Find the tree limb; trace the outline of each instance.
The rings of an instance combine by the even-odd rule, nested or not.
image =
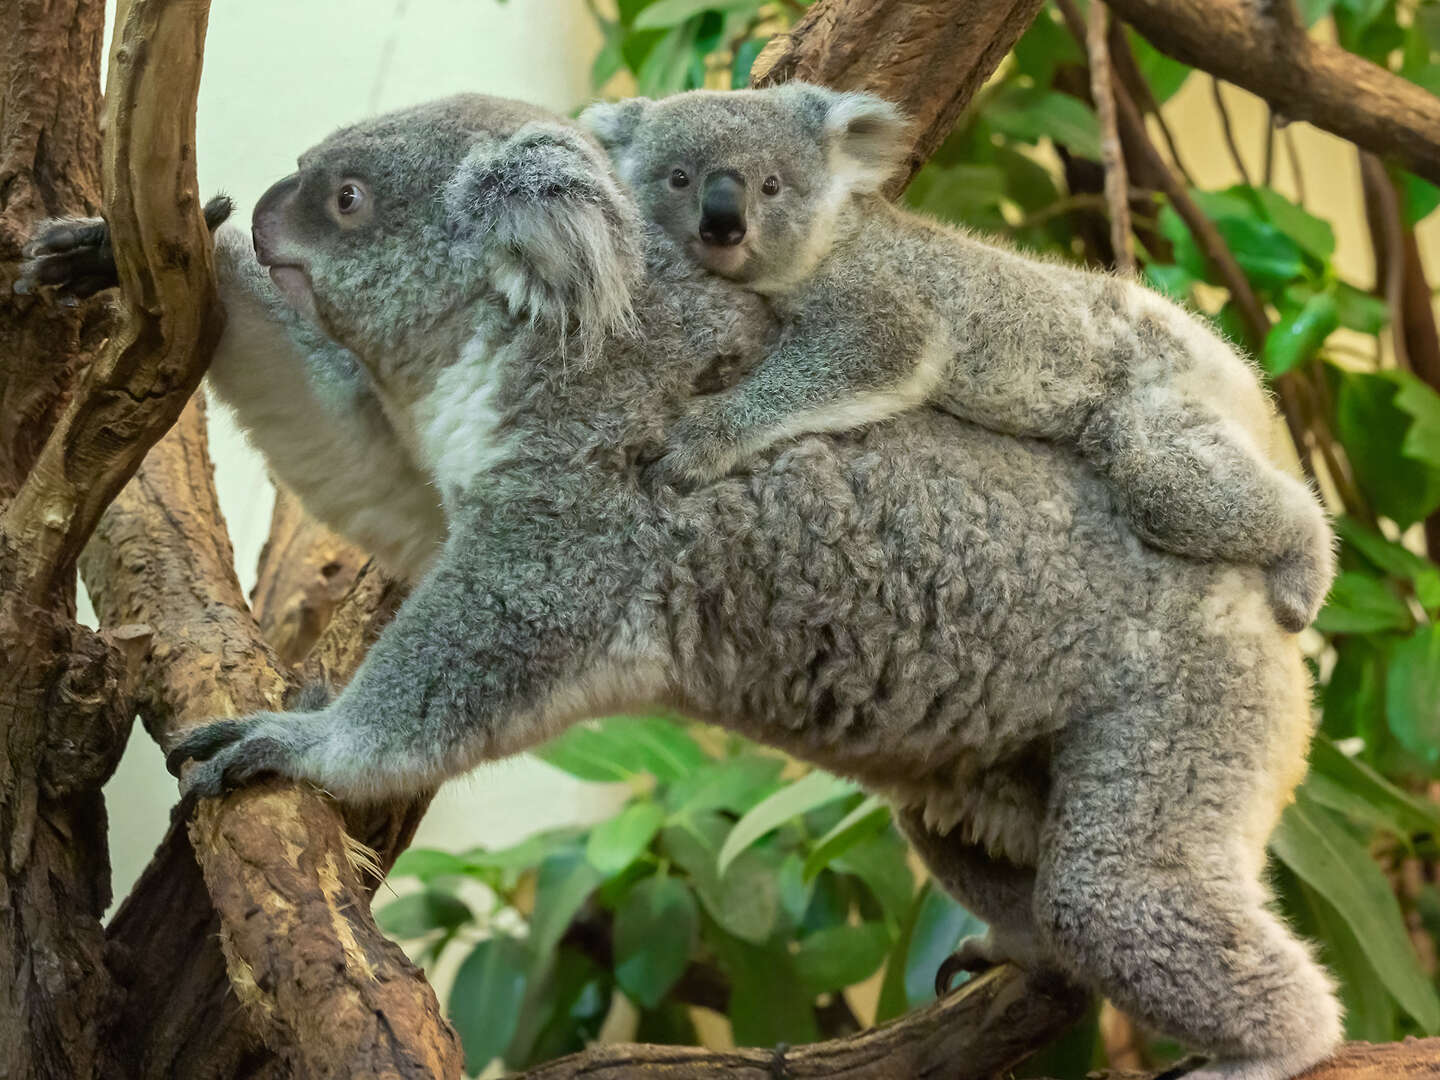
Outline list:
[[[964,108],[1034,18],[1043,0],[944,0],[919,4],[895,0],[820,0],[787,33],[776,36],[758,56],[752,70],[752,85],[763,86],[801,79],[841,89],[867,89],[901,106],[915,123],[914,143],[907,165],[889,186],[889,195],[897,196],[950,132]]]
[[[1269,102],[1286,120],[1304,120],[1381,156],[1390,156],[1432,182],[1440,183],[1440,99],[1413,83],[1335,45],[1313,40],[1301,30],[1287,2],[1257,3],[1253,0],[1111,0],[1110,7],[1162,52],[1251,91]]]
[[[459,1076],[460,1049],[421,973],[376,928],[369,914],[368,895],[336,805],[310,787],[270,782],[198,806],[185,843],[180,814],[157,858],[115,918],[110,939],[118,976],[131,990],[117,1034],[147,1076],[192,1075],[205,1054],[204,1075],[214,1074],[216,1046],[231,1056],[231,1067],[257,1048],[236,1025],[243,1022],[222,981],[214,931],[227,957],[231,985],[266,1044],[297,1074],[309,1076]],[[155,628],[155,638],[141,696],[146,724],[165,747],[186,727],[217,717],[281,706],[292,680],[279,665],[246,607],[233,571],[205,449],[203,412],[197,397],[106,514],[82,565],[103,623],[144,621]],[[353,826],[367,840],[407,841],[428,796]],[[356,638],[382,614],[345,614],[344,633]],[[208,898],[186,861],[198,860]],[[173,1019],[163,1026],[142,1021],[157,1012]],[[179,943],[166,943],[178,926],[191,929]],[[336,649],[346,662],[359,656],[359,648]]]

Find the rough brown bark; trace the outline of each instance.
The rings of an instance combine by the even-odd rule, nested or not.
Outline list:
[[[283,665],[294,666],[310,652],[369,556],[306,514],[297,497],[277,484],[271,528],[260,558],[258,580],[251,594],[251,607],[265,637],[275,648]]]
[[[1268,101],[1285,120],[1304,120],[1379,155],[1392,157],[1432,182],[1440,183],[1440,99],[1407,80],[1339,47],[1310,39],[1293,20],[1289,0],[1260,5],[1250,0],[1110,0],[1110,7],[1164,53],[1243,87]]]
[[[143,1076],[234,1075],[248,1062],[265,1060],[245,1020],[292,1074],[306,1076],[451,1076],[460,1073],[460,1049],[423,977],[378,930],[369,916],[368,895],[336,805],[311,788],[272,782],[197,807],[187,837],[177,821],[151,866],[113,921],[110,956],[119,980],[130,990],[115,1033]],[[280,666],[242,597],[217,504],[205,444],[203,411],[197,397],[107,513],[84,560],[85,577],[103,624],[142,621],[154,628],[154,642],[141,684],[142,716],[163,747],[188,726],[219,716],[281,706],[296,680]],[[337,641],[324,643],[316,671],[342,683],[397,602],[398,589],[371,575],[336,615]],[[405,806],[355,814],[350,831],[382,851],[387,866],[413,833],[428,796]],[[244,1014],[228,994],[216,933]],[[144,1020],[156,1011],[168,1019],[163,1027]]]
[[[950,0],[920,4],[899,0],[820,0],[788,32],[773,39],[754,62],[751,81],[758,87],[798,79],[840,88],[869,90],[902,106],[915,123],[914,145],[906,166],[890,185],[890,194],[897,196],[949,133],[966,105],[1032,21],[1043,0]]]

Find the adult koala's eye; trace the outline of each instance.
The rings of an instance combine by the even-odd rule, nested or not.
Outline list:
[[[779,177],[775,175],[769,175],[763,181],[761,187],[762,193],[768,196],[773,196],[779,193],[781,185]]]
[[[336,196],[336,207],[340,213],[348,215],[357,212],[365,202],[365,192],[357,183],[347,182],[340,187]]]
[[[672,170],[669,179],[670,186],[675,189],[682,189],[688,186],[690,182],[690,178],[684,170],[677,168]]]

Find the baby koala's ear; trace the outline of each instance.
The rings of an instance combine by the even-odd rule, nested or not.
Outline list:
[[[472,149],[447,184],[444,202],[455,252],[481,261],[513,313],[556,326],[569,340],[577,333],[585,350],[628,321],[631,311],[631,287],[640,272],[638,216],[600,150],[580,131],[559,123],[531,122],[498,145],[489,142]]]
[[[860,91],[838,91],[816,85],[794,82],[777,88],[778,92],[802,95],[812,116],[818,115],[821,136],[831,152],[837,173],[848,179],[852,191],[877,192],[897,172],[910,147],[910,122],[897,106],[875,95]]]
[[[653,103],[647,98],[633,98],[611,103],[596,103],[586,108],[577,119],[580,125],[592,133],[598,142],[612,155],[630,145],[642,119]]]

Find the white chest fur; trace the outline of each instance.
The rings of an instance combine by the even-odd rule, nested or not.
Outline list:
[[[494,465],[505,449],[494,434],[500,417],[496,402],[500,370],[496,336],[481,330],[463,346],[456,361],[438,370],[432,385],[416,398],[412,414],[414,436],[419,454],[436,481],[446,505]]]

